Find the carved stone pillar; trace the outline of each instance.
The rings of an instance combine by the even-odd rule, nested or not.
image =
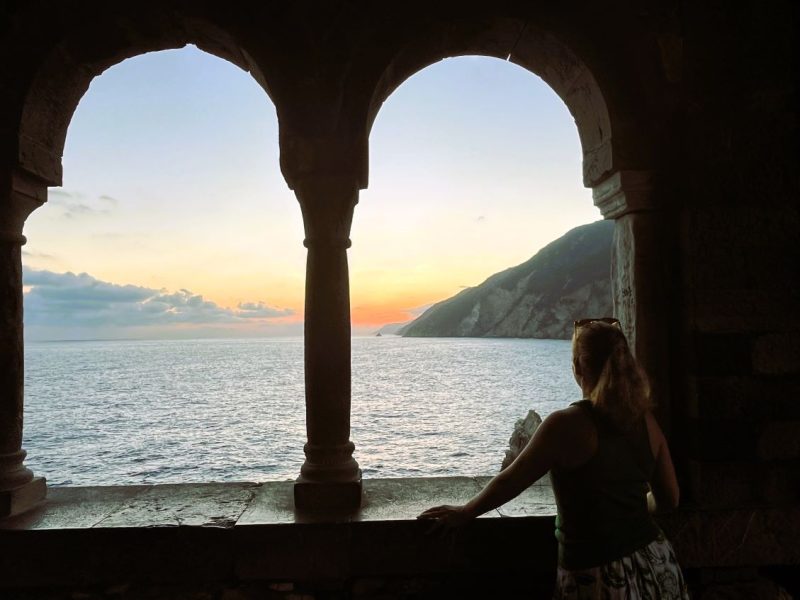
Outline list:
[[[653,396],[657,404],[656,413],[663,428],[669,429],[669,294],[666,241],[666,215],[659,209],[655,200],[652,172],[646,171],[617,171],[592,189],[594,201],[606,219],[615,219],[616,224],[612,249],[612,284],[615,316],[620,319],[632,350],[649,377]]]
[[[2,192],[0,199],[0,519],[25,511],[44,498],[46,493],[46,484],[44,478],[35,476],[23,463],[26,453],[22,448],[24,392],[23,298],[21,252],[25,239],[21,232],[25,220],[29,214],[46,200],[46,184],[15,172],[1,178]]]
[[[361,500],[361,471],[353,456],[354,445],[350,440],[351,368],[351,341],[348,262],[346,252],[350,245],[349,234],[354,207],[358,198],[358,185],[353,179],[329,177],[307,177],[295,184],[295,192],[302,208],[306,237],[304,244],[308,249],[306,276],[305,317],[305,374],[307,442],[304,447],[306,458],[294,488],[295,506],[301,510],[351,511],[358,508]]]

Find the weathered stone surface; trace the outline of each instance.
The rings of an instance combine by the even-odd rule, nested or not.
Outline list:
[[[732,376],[749,374],[753,373],[752,362],[752,349],[753,345],[752,336],[743,335],[738,334],[699,334],[695,335],[696,374],[702,376]]]
[[[753,364],[756,372],[767,374],[800,374],[800,336],[796,332],[765,335],[756,340],[753,351]]]
[[[104,528],[131,527],[159,527],[170,526],[233,527],[252,500],[258,485],[251,483],[234,484],[226,483],[212,483],[192,485],[165,485],[153,486],[134,495],[121,507],[93,526]]]
[[[710,333],[722,333],[778,331],[788,328],[800,328],[800,315],[793,311],[798,299],[782,290],[748,289],[701,289],[695,292],[695,323],[698,331]]]
[[[659,522],[675,548],[680,563],[685,566],[698,567],[751,566],[762,564],[797,564],[800,560],[800,547],[796,542],[800,535],[800,509],[793,507],[785,510],[778,509],[725,510],[715,511],[683,511],[659,517]]]
[[[719,377],[699,377],[694,380],[695,397],[690,407],[690,416],[694,417],[739,420],[750,423],[772,420],[793,420],[800,419],[800,379],[765,377],[723,376]]]
[[[555,499],[549,478],[546,476],[529,487],[518,496],[497,509],[498,514],[503,517],[542,516],[553,516],[557,513]],[[481,488],[486,486],[492,477],[477,477],[476,480]]]
[[[684,434],[686,438],[685,443],[690,454],[694,459],[711,461],[734,460],[753,460],[757,455],[756,447],[763,425],[757,421],[751,421],[732,419],[689,419],[685,424]]]
[[[616,196],[620,198],[618,210],[622,213],[615,222],[611,267],[613,294],[613,315],[619,319],[631,350],[649,378],[652,399],[656,407],[655,413],[664,430],[669,431],[671,419],[670,366],[668,314],[672,311],[669,301],[670,258],[664,250],[667,239],[664,232],[663,223],[666,216],[659,205],[657,192],[652,186],[653,180],[651,174],[643,173],[627,182],[621,177]]]
[[[116,512],[122,510],[137,496],[150,490],[151,486],[136,486],[90,487],[56,487],[49,490],[46,501],[27,513],[2,522],[2,528],[7,529],[32,530],[84,529],[96,526]]]
[[[519,419],[515,422],[513,431],[509,440],[509,449],[507,450],[501,465],[501,471],[512,463],[528,443],[533,436],[536,430],[542,422],[541,417],[533,410],[529,410],[524,419]]]
[[[791,421],[787,422],[775,422],[767,424],[763,429],[758,444],[758,457],[767,460],[783,460],[800,458],[800,421]]]
[[[689,489],[684,492],[697,505],[711,509],[763,506],[789,506],[800,502],[800,470],[795,462],[789,461],[762,463],[751,461],[734,461],[702,462],[690,460],[688,471]]]
[[[0,519],[9,518],[24,513],[33,509],[46,498],[47,488],[45,479],[40,477],[34,477],[33,479],[19,486],[5,490],[0,490]]]
[[[413,520],[426,509],[439,505],[463,505],[481,490],[481,486],[474,478],[464,477],[450,477],[448,478],[413,478],[370,480],[365,481],[364,499],[361,510],[354,519],[361,521],[392,520]]]
[[[266,482],[255,488],[253,497],[247,508],[243,511],[237,522],[237,526],[254,525],[272,523],[290,523],[295,522],[296,518],[293,496],[294,482]]]

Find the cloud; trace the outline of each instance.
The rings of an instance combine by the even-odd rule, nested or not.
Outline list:
[[[57,261],[57,259],[54,255],[36,251],[34,250],[22,250],[22,258],[38,259],[43,260]]]
[[[172,292],[133,285],[121,285],[99,280],[86,273],[56,273],[51,271],[24,269],[25,326],[58,327],[110,327],[123,328],[157,326],[232,324],[271,319],[293,315],[293,310],[273,308],[262,302],[241,303],[236,309],[223,307],[187,289]]]
[[[291,316],[294,312],[290,309],[279,309],[267,306],[264,302],[259,302],[255,303],[251,302],[240,302],[237,307],[238,309],[238,316],[241,318],[271,318],[287,316]]]
[[[83,217],[104,216],[113,213],[119,202],[114,198],[107,195],[103,195],[96,198],[87,198],[83,194],[76,192],[71,192],[61,189],[57,189],[48,191],[48,204],[61,210],[61,217],[72,220]]]
[[[77,306],[88,305],[109,305],[119,303],[127,303],[143,301],[152,296],[155,290],[131,285],[120,285],[104,282],[96,279],[86,273],[74,274],[70,272],[64,273],[56,273],[45,270],[25,270],[23,277],[23,284],[32,288],[29,295],[39,298],[51,304],[64,304]]]

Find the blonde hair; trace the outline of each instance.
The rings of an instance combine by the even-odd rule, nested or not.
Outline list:
[[[593,321],[576,328],[573,338],[573,357],[580,367],[582,376],[590,383],[595,382],[588,397],[597,409],[608,416],[614,424],[623,429],[628,429],[641,419],[647,411],[653,408],[647,377],[630,351],[626,338],[618,325],[600,321]]]

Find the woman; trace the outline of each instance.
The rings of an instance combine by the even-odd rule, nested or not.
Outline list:
[[[516,460],[464,506],[439,506],[423,512],[420,518],[441,520],[445,526],[458,526],[510,500],[549,471],[558,508],[556,529],[559,551],[555,598],[689,598],[672,549],[649,513],[655,509],[673,509],[678,506],[679,490],[667,443],[653,414],[647,381],[630,350],[616,318],[576,320],[573,336],[573,372],[585,398],[548,416]]]

